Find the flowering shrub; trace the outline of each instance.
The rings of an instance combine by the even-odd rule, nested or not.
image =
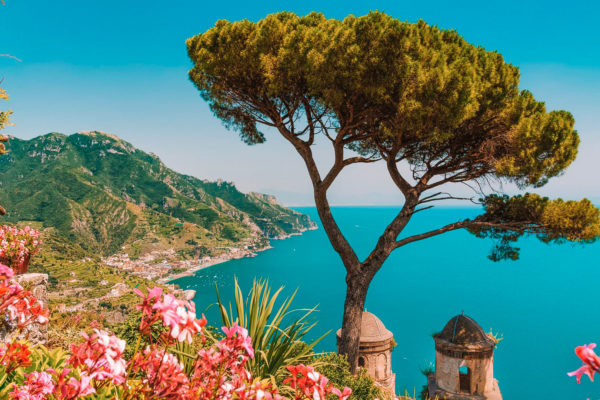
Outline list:
[[[85,342],[79,345],[72,345],[71,350],[72,354],[67,363],[81,370],[80,375],[88,377],[97,381],[109,380],[115,384],[121,384],[125,382],[126,370],[126,363],[122,357],[125,346],[125,342],[115,336],[103,331],[96,330],[92,337],[82,332]]]
[[[189,391],[190,387],[188,376],[184,373],[182,364],[173,354],[167,353],[165,350],[147,346],[143,353],[138,353],[133,360],[133,369],[134,373],[145,373],[140,386],[140,391],[146,391],[145,395],[150,398],[153,394],[159,398],[175,398],[179,397],[184,398]]]
[[[11,280],[14,273],[12,269],[0,263],[0,316],[4,330],[16,330],[20,332],[30,324],[35,322],[43,324],[48,322],[48,310],[43,308],[42,304],[28,291],[24,290],[19,284]],[[30,353],[28,345],[24,343],[16,342],[16,336],[11,343],[0,343],[0,376],[6,377],[14,373],[18,368],[27,366],[31,364]],[[35,399],[44,397],[24,397],[21,393],[15,399]],[[27,380],[33,382],[39,378],[36,374],[27,378]]]
[[[33,372],[25,376],[26,378],[24,384],[17,390],[13,391],[11,395],[13,399],[26,400],[39,400],[47,398],[47,396],[54,392],[55,388],[55,385],[50,374],[46,372]]]
[[[10,373],[16,369],[22,366],[27,366],[31,364],[31,360],[29,358],[30,352],[28,346],[22,343],[14,343],[3,344],[0,348],[0,366],[4,366],[5,373]]]
[[[0,259],[9,264],[14,269],[16,273],[21,273],[25,272],[29,258],[37,252],[41,243],[39,238],[40,232],[27,226],[22,229],[12,226],[5,225],[0,227]]]
[[[0,318],[4,326],[9,329],[22,329],[31,323],[35,322],[43,324],[48,322],[49,311],[43,308],[43,305],[32,295],[31,291],[26,290],[17,283],[11,280],[14,274],[13,270],[5,265],[0,264]]]
[[[186,341],[191,344],[193,336],[201,332],[201,328],[206,324],[206,318],[196,319],[195,304],[190,301],[183,301],[176,299],[173,295],[169,294],[162,296],[162,288],[156,287],[144,295],[139,289],[134,289],[135,293],[142,297],[143,303],[135,308],[142,311],[142,320],[140,326],[140,333],[148,335],[152,338],[151,333],[152,326],[157,322],[162,320],[164,326],[169,328],[169,337],[162,336],[163,341],[169,342],[175,339],[180,342]]]
[[[139,329],[150,345],[140,350],[141,336],[129,361],[124,360],[125,342],[111,333],[95,329],[91,335],[83,333],[84,342],[71,345],[71,354],[63,368],[28,373],[21,384],[12,384],[12,390],[9,395],[10,400],[40,400],[44,399],[65,400],[94,397],[128,399],[219,400],[223,399],[256,400],[275,400],[284,399],[270,381],[253,377],[248,368],[248,363],[255,355],[247,330],[235,324],[223,328],[224,338],[208,348],[203,348],[196,354],[174,354],[176,343],[191,342],[194,336],[203,334],[206,318],[196,318],[194,303],[180,300],[169,294],[164,294],[160,288],[155,288],[146,293],[135,291],[142,299],[137,308],[142,314]],[[352,390],[346,388],[342,391],[329,384],[327,379],[309,366],[299,365],[287,367],[293,375],[286,381],[295,393],[295,400],[347,400]],[[16,368],[27,364],[28,356],[26,344],[13,343],[0,353],[0,366],[8,375]],[[186,373],[180,357],[194,360],[190,371]],[[3,268],[0,272],[6,273],[4,281],[9,282],[10,268]],[[34,321],[31,316],[24,316],[23,321],[30,323]],[[48,321],[43,316],[36,321]]]
[[[335,394],[341,400],[347,399],[351,395],[351,390],[346,387],[343,392],[329,384],[328,379],[313,369],[313,367],[301,364],[287,367],[292,376],[283,382],[289,384],[291,388],[295,390],[295,399],[303,399],[307,398],[322,399],[328,398],[331,393]]]

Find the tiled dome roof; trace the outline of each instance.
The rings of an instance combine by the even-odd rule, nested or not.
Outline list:
[[[486,334],[477,322],[465,315],[461,314],[456,316],[449,321],[441,332],[435,335],[435,339],[440,339],[456,345],[474,345],[484,347],[491,347],[495,346],[495,341]]]
[[[362,313],[360,342],[364,343],[367,342],[379,342],[392,339],[393,335],[384,325],[379,318],[378,318],[373,314],[366,311]],[[337,336],[340,337],[341,335],[341,329],[337,331]]]

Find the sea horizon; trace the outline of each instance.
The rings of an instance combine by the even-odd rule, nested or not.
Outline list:
[[[384,208],[394,208],[403,207],[402,203],[398,204],[331,204],[330,208],[375,208],[379,207]],[[443,202],[440,204],[435,204],[435,208],[439,209],[442,208],[474,208],[472,209],[482,208],[483,206],[479,204],[467,204],[468,202],[464,201],[459,203]],[[312,208],[316,210],[315,204],[309,205],[303,205],[289,204],[281,204],[285,207],[293,209],[308,209]],[[592,198],[588,198],[596,207],[600,207],[600,199]],[[562,200],[568,201],[574,199],[564,199]]]

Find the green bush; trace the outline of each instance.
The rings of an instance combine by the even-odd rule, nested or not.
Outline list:
[[[378,387],[375,384],[372,378],[367,375],[366,369],[360,369],[356,376],[352,375],[350,371],[350,367],[345,357],[334,353],[326,353],[314,357],[312,364],[316,370],[328,378],[330,382],[334,384],[334,386],[339,388],[348,387],[352,389],[352,394],[349,399],[352,400],[372,400],[376,398],[381,398],[382,394]]]
[[[99,301],[99,307],[105,308],[109,310],[111,310],[113,309],[113,305],[109,302],[105,301],[101,301],[100,303]]]
[[[223,334],[218,328],[207,325],[203,328],[204,340],[199,335],[195,336],[192,344],[184,343],[179,343],[170,349],[187,368],[191,368],[191,364],[196,358],[198,351],[202,348],[206,348],[210,347],[217,341],[223,338]],[[146,335],[140,335],[139,327],[141,322],[141,314],[135,313],[129,316],[126,321],[114,327],[114,332],[116,336],[126,341],[126,348],[124,355],[124,359],[130,359],[134,352],[136,346],[140,340],[139,345],[141,349],[151,344]],[[157,322],[153,331],[153,342],[157,342],[159,334],[166,331],[166,329],[161,322]]]
[[[126,348],[124,354],[124,359],[130,359],[134,352],[137,344],[141,348],[151,344],[146,335],[141,335],[139,330],[142,314],[140,313],[134,313],[129,316],[126,321],[114,328],[114,332],[116,336],[126,341]],[[160,333],[167,329],[163,327],[159,328],[157,323],[157,329],[152,329],[153,335],[153,342],[156,342]]]

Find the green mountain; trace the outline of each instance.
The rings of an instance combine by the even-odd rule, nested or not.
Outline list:
[[[42,228],[49,228],[87,250],[106,255],[124,250],[134,257],[153,250],[173,249],[186,258],[210,254],[214,249],[230,246],[256,248],[266,246],[269,238],[279,238],[314,227],[314,223],[305,215],[279,205],[273,197],[258,193],[241,194],[232,183],[207,181],[178,173],[166,167],[157,156],[143,152],[113,135],[94,131],[67,135],[52,133],[29,140],[11,139],[9,143],[10,153],[0,157],[0,202],[8,211],[3,221],[12,222],[30,221]]]

